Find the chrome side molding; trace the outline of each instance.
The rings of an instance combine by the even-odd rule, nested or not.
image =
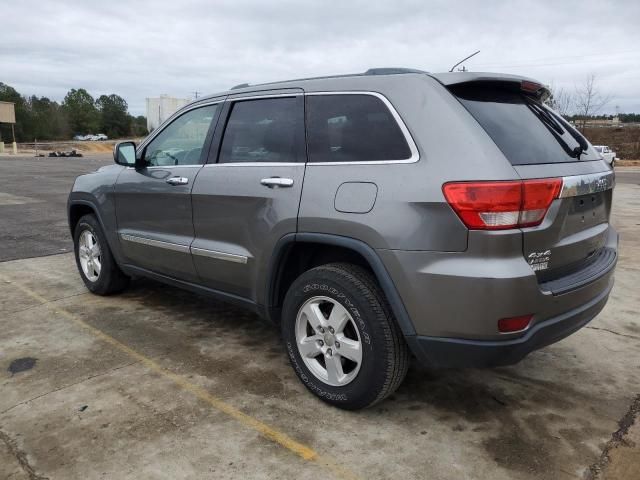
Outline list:
[[[162,241],[137,236],[129,234],[121,233],[120,238],[125,241],[175,251],[182,253],[189,253],[200,256],[242,264],[245,264],[249,261],[247,256],[240,255],[217,251],[210,250]]]
[[[564,198],[596,193],[608,190],[613,188],[615,184],[615,175],[613,171],[610,171],[591,174],[570,176],[563,177],[563,185],[559,197]]]
[[[121,232],[120,236],[122,240],[134,243],[156,247],[179,252],[184,253],[189,253],[190,247],[186,245],[183,245],[151,239],[143,237],[140,237],[128,234],[122,234]]]
[[[232,254],[223,252],[215,251],[193,247],[191,247],[191,253],[195,255],[222,260],[228,261],[236,263],[246,264],[248,260],[248,257],[241,255]]]

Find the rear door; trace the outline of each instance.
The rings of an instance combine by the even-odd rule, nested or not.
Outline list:
[[[220,122],[221,128],[217,129],[209,160],[195,182],[192,195],[195,236],[191,249],[196,269],[203,284],[207,287],[259,302],[261,292],[256,291],[277,242],[284,235],[296,232],[298,211],[305,169],[304,112],[303,91],[297,90],[260,93],[260,96],[238,96],[227,100]]]
[[[116,210],[119,238],[126,263],[134,266],[182,280],[194,281],[198,278],[191,258],[190,245],[194,237],[191,201],[191,189],[206,157],[205,145],[209,144],[222,102],[193,107],[171,121],[143,147],[139,153],[145,162],[142,168],[127,168],[121,173],[115,186]]]
[[[449,88],[491,137],[522,179],[563,178],[563,186],[558,198],[554,200],[542,223],[536,227],[523,228],[523,254],[542,281],[565,275],[585,267],[603,254],[609,237],[609,218],[612,198],[613,174],[608,166],[594,149],[573,127],[556,114],[525,94],[512,88],[500,88],[495,85],[471,84]]]

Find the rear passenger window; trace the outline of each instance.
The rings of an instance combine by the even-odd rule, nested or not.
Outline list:
[[[340,94],[336,95],[310,95],[306,97],[307,117],[307,132],[309,162],[348,162],[365,161],[403,160],[411,158],[411,151],[403,134],[395,119],[385,104],[376,96],[359,94]]]
[[[241,101],[237,101],[233,104],[222,142],[219,158],[219,163],[275,162],[282,163],[304,161],[304,133],[302,99],[291,97]]]

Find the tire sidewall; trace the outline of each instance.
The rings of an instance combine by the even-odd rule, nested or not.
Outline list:
[[[359,289],[347,281],[339,279],[338,275],[326,275],[327,272],[314,269],[304,274],[293,283],[285,299],[282,318],[282,335],[290,361],[298,376],[307,388],[320,398],[330,403],[346,408],[360,408],[373,402],[383,387],[384,376],[379,373],[385,371],[384,361],[386,357],[383,344],[377,344],[376,340],[382,338],[384,334],[376,321],[382,310],[376,312],[369,302],[363,299]],[[358,329],[363,352],[362,362],[357,376],[347,385],[337,387],[326,384],[315,376],[305,364],[298,350],[295,334],[295,324],[300,307],[309,299],[318,296],[329,297],[338,302],[349,311]]]

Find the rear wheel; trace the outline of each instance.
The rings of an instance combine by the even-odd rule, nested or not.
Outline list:
[[[89,214],[81,217],[75,229],[74,240],[74,249],[77,266],[81,277],[87,288],[93,293],[101,295],[107,295],[121,291],[128,285],[129,279],[119,268],[114,260],[101,227],[95,216]]]
[[[379,402],[395,391],[406,375],[409,361],[409,355],[407,346],[381,290],[370,273],[362,268],[351,264],[335,263],[314,268],[301,275],[291,286],[284,301],[282,321],[282,333],[290,360],[299,378],[311,392],[326,402],[341,408],[353,410],[367,407]]]

